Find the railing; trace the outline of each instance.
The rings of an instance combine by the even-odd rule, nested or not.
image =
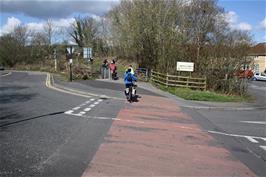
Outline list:
[[[190,88],[197,89],[206,90],[206,77],[204,78],[195,78],[188,76],[189,77],[183,76],[171,75],[167,74],[163,74],[158,72],[152,71],[151,74],[151,80],[156,83],[158,83],[167,87],[177,87]]]

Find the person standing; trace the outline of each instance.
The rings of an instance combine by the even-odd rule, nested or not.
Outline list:
[[[109,64],[107,59],[105,59],[102,64],[102,79],[107,79],[109,74],[108,70],[109,68]]]
[[[110,68],[112,79],[115,80],[117,79],[117,67],[114,60],[113,59],[110,65]]]

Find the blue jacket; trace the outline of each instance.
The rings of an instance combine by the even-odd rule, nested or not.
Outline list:
[[[124,83],[127,84],[132,84],[133,82],[133,81],[137,81],[137,77],[131,73],[130,72],[126,72],[124,75]],[[132,79],[132,81],[129,81],[127,80],[127,76],[130,75],[131,75]]]

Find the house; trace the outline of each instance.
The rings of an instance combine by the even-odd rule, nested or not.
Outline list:
[[[253,67],[252,67],[254,72],[257,73],[261,73],[265,71],[266,69],[266,43],[260,43],[252,47],[251,48],[249,51],[249,56],[253,58]]]

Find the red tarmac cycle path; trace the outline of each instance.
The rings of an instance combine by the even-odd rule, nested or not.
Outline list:
[[[105,141],[99,148],[93,159],[84,172],[82,177],[95,176],[256,176],[251,170],[238,160],[233,157],[230,152],[217,143],[217,141],[204,131],[187,115],[183,113],[176,103],[166,98],[143,95],[139,102],[133,103],[127,103],[125,107],[119,113],[117,118],[122,120],[114,121],[105,139]]]

